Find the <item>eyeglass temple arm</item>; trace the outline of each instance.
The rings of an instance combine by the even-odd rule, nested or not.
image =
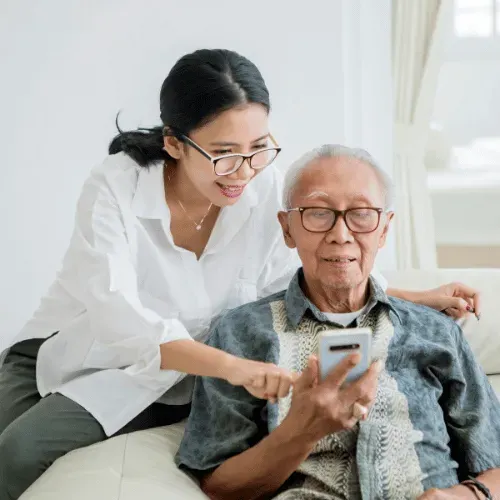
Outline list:
[[[269,137],[273,143],[275,147],[279,147],[279,145],[275,138],[274,137],[271,133],[269,133]]]

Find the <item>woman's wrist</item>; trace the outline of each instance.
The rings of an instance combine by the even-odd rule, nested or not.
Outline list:
[[[235,371],[238,360],[239,359],[235,356],[220,350],[221,355],[220,358],[215,360],[216,362],[217,377],[229,381],[234,373]]]

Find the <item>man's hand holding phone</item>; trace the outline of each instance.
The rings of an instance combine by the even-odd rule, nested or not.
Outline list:
[[[359,420],[366,418],[367,414],[375,399],[378,385],[378,378],[383,364],[379,361],[372,363],[363,375],[355,381],[347,384],[345,382],[350,372],[360,361],[362,357],[358,352],[344,357],[337,365],[324,379],[320,380],[319,362],[316,356],[310,357],[307,367],[302,373],[294,385],[291,407],[289,413],[284,422],[310,443],[314,444],[327,435],[347,429],[353,428]]]

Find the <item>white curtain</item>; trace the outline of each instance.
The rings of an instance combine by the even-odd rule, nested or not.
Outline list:
[[[430,196],[427,186],[427,175],[424,163],[424,157],[439,72],[442,60],[442,52],[452,11],[452,0],[393,0],[392,21],[392,43],[395,127],[393,172],[398,195],[396,199],[396,241],[398,268],[432,269],[437,267],[435,234]]]

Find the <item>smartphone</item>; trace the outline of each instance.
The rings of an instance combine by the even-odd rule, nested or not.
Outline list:
[[[371,348],[372,330],[369,328],[354,328],[350,329],[329,330],[321,333],[319,341],[319,363],[321,380],[323,380],[342,359],[347,356],[354,353],[359,352],[361,356],[361,360],[349,373],[345,382],[353,382],[363,375],[368,369],[371,363]]]

